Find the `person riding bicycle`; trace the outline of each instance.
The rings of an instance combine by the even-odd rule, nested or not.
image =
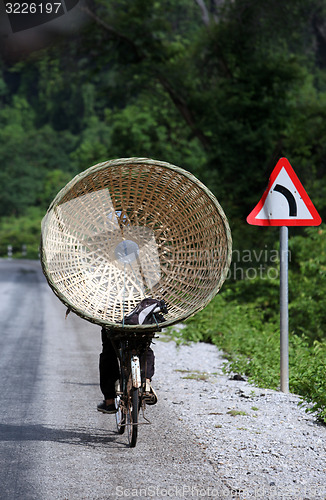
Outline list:
[[[116,393],[116,382],[119,378],[120,374],[119,361],[110,337],[110,329],[106,327],[102,327],[101,333],[102,339],[102,349],[99,360],[100,386],[104,399],[97,407],[99,412],[111,414],[116,413],[115,401]],[[131,325],[162,323],[165,319],[162,313],[167,313],[167,307],[165,301],[150,298],[146,298],[141,301],[133,311],[124,318],[124,324]],[[152,349],[149,347],[140,359],[142,380],[144,380],[144,399],[147,404],[152,405],[157,403],[157,396],[151,384],[151,381],[155,371],[155,356]]]

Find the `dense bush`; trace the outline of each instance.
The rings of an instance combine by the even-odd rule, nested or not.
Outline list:
[[[245,374],[251,382],[262,387],[278,389],[280,384],[280,344],[279,323],[278,280],[258,277],[252,280],[247,279],[234,282],[227,281],[222,292],[201,312],[186,321],[186,328],[173,333],[180,341],[185,340],[212,342],[225,352],[228,361],[226,367],[226,371]],[[290,243],[292,260],[289,285],[290,295],[295,298],[290,300],[289,367],[289,386],[291,391],[300,395],[309,403],[310,411],[316,411],[320,420],[326,423],[326,370],[325,309],[323,305],[325,300],[322,283],[325,271],[325,254],[326,234],[325,227],[307,229],[304,236],[295,236]]]
[[[0,257],[4,257],[8,255],[8,247],[11,247],[12,256],[15,258],[19,258],[38,259],[39,254],[40,234],[41,221],[43,214],[41,210],[31,206],[26,212],[26,214],[19,217],[12,216],[4,217],[0,220]]]

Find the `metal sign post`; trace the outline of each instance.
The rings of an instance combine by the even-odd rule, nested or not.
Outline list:
[[[280,231],[280,387],[282,392],[289,393],[289,352],[288,329],[289,320],[288,309],[288,227],[284,226],[281,226]]]
[[[280,383],[281,391],[285,392],[289,392],[289,349],[288,332],[289,328],[288,299],[288,226],[317,226],[321,224],[321,219],[318,213],[290,164],[286,158],[281,158],[278,162],[272,173],[267,187],[260,201],[248,216],[246,221],[250,224],[264,226],[280,226],[280,346]]]

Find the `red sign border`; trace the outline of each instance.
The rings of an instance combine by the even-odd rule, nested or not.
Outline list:
[[[294,171],[287,158],[284,157],[279,160],[271,174],[268,185],[260,201],[248,216],[246,220],[250,225],[269,226],[318,226],[321,224],[322,220],[299,179]],[[293,218],[287,219],[256,219],[255,217],[263,207],[270,189],[282,168],[285,168],[289,176],[306,206],[313,218],[311,219],[297,219]]]

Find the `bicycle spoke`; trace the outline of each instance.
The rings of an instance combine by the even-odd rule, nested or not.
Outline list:
[[[116,416],[116,420],[117,430],[119,434],[123,434],[125,430],[126,424],[126,416],[124,412],[123,411],[122,402],[120,396],[118,395],[115,400],[115,405],[118,411],[117,410]]]

